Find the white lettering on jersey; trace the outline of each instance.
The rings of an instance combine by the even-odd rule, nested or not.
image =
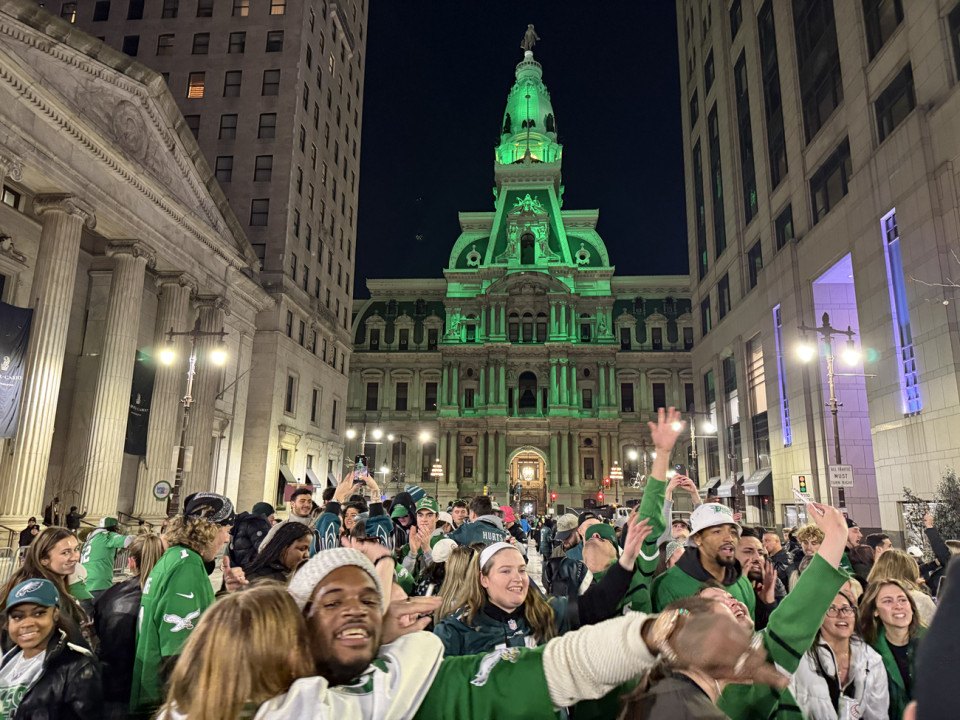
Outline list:
[[[149,594],[152,581],[152,576],[149,576],[144,586],[143,593],[141,594],[146,595],[148,595]]]
[[[200,616],[200,611],[196,610],[181,618],[181,617],[175,614],[164,614],[163,621],[171,625],[170,632],[175,633],[185,630],[191,630],[195,627],[192,621]]]
[[[180,554],[180,558],[182,559],[186,559],[190,556],[187,549],[182,549]]]

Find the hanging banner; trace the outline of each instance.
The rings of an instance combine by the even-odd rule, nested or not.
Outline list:
[[[27,353],[33,310],[19,307],[0,302],[0,438],[15,437],[23,391]]]
[[[145,456],[147,451],[147,440],[151,401],[154,384],[156,367],[152,357],[142,350],[138,350],[134,368],[125,438],[124,452],[132,455]]]

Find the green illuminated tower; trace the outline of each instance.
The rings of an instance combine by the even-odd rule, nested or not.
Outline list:
[[[602,485],[615,461],[623,467],[628,480],[640,473],[646,404],[651,406],[653,384],[664,392],[655,399],[680,406],[688,383],[687,342],[692,341],[686,276],[617,278],[597,228],[598,210],[563,210],[562,155],[553,103],[542,78],[542,68],[528,49],[517,67],[501,122],[501,137],[494,153],[493,211],[459,213],[461,229],[443,272],[445,281],[378,280],[367,283],[373,298],[357,305],[354,325],[356,342],[347,419],[360,435],[363,428],[379,428],[394,439],[382,450],[368,438],[367,454],[378,453],[377,465],[384,463],[385,475],[430,483],[429,468],[438,459],[444,474],[435,491],[444,500],[488,491],[501,503],[519,504],[543,513],[556,492],[556,502],[579,507],[597,499],[598,490],[622,501],[629,491]],[[406,446],[421,439],[419,454]]]

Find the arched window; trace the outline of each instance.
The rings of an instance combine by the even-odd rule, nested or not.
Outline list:
[[[533,342],[534,336],[534,325],[532,313],[524,313],[522,323],[522,342],[527,343]]]
[[[522,372],[518,379],[518,410],[522,411],[527,410],[535,410],[537,403],[536,399],[537,385],[537,377],[533,372],[529,371]]]
[[[509,314],[508,323],[508,340],[513,343],[519,342],[520,336],[520,319],[517,313],[514,312]]]
[[[547,336],[547,318],[546,314],[541,312],[537,314],[536,321],[536,342],[541,343],[546,342]]]
[[[535,239],[533,233],[525,233],[521,238],[521,257],[520,262],[524,265],[532,265],[535,261]]]

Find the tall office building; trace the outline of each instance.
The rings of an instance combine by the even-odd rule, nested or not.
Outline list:
[[[261,282],[275,303],[259,315],[252,343],[252,364],[238,500],[242,508],[278,492],[278,481],[318,480],[341,469],[343,419],[352,340],[349,330],[354,272],[367,10],[367,0],[99,0],[95,2],[47,0],[44,7],[161,74],[262,263]],[[213,417],[212,463],[223,452],[221,418]]]
[[[864,526],[903,532],[904,486],[930,498],[946,469],[960,462],[960,340],[954,278],[958,277],[958,195],[955,169],[960,143],[960,4],[954,1],[677,0],[692,304],[698,321],[693,363],[699,409],[714,416],[720,436],[701,440],[701,483],[708,483],[723,500],[745,508],[749,522],[794,524],[802,510],[790,487],[837,502]],[[853,469],[830,473],[830,465]]]

